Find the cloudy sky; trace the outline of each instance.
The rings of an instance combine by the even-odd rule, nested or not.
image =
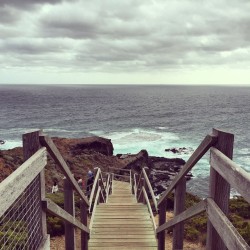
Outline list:
[[[250,84],[250,0],[244,0],[115,0],[94,0],[88,1],[80,0],[0,0],[0,83],[62,83],[69,84],[73,83],[94,84],[219,84]]]

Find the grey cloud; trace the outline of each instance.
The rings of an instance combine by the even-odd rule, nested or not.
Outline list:
[[[1,0],[0,2],[0,6],[9,6],[17,8],[24,9],[30,7],[34,7],[36,5],[46,4],[47,3],[51,4],[55,4],[65,1],[63,0]]]
[[[0,50],[2,54],[20,54],[18,55],[27,54],[32,55],[39,54],[52,53],[65,52],[65,50],[69,48],[67,44],[66,46],[63,42],[54,41],[43,39],[20,39],[22,40],[16,39],[10,39],[0,43]]]
[[[0,9],[0,24],[5,24],[12,23],[16,22],[19,18],[20,17],[20,13],[19,13],[13,9],[7,6],[2,6]]]
[[[11,63],[20,63],[22,59],[28,64],[25,60],[29,58],[31,68],[34,63],[45,65],[61,65],[75,69],[83,68],[89,71],[108,70],[133,71],[137,70],[142,71],[172,68],[206,65],[234,64],[234,60],[247,61],[250,56],[239,48],[248,50],[250,38],[249,28],[250,24],[250,17],[247,10],[248,2],[241,0],[237,2],[232,0],[219,3],[214,0],[207,2],[203,1],[199,3],[187,0],[181,1],[169,0],[167,5],[165,1],[117,1],[113,0],[107,1],[99,0],[86,2],[51,0],[38,1],[24,0],[5,0],[0,3],[0,7],[4,3],[13,6],[18,6],[48,3],[57,5],[49,5],[42,10],[38,8],[32,12],[23,12],[23,19],[27,25],[31,14],[34,21],[28,28],[19,21],[20,31],[23,27],[23,32],[18,33],[17,39],[4,39],[0,45],[1,54],[10,54],[12,59]],[[2,16],[2,22],[10,22],[16,18],[7,11]],[[13,32],[13,30],[1,27],[5,34]]]

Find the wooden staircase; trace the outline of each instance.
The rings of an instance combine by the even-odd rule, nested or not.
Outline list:
[[[95,213],[89,243],[89,250],[102,249],[118,250],[131,249],[129,250],[136,249],[152,250],[157,249],[157,242],[156,240],[152,222],[146,205],[137,202],[135,198],[131,193],[131,187],[129,183],[120,181],[113,181],[113,188],[112,195],[109,196],[107,203],[102,203],[97,206]]]

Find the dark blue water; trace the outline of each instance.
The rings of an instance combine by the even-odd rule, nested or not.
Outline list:
[[[195,149],[206,135],[211,132],[213,127],[223,129],[235,134],[235,141],[234,160],[248,171],[250,171],[250,132],[248,128],[250,113],[250,87],[168,86],[82,86],[77,85],[51,86],[27,86],[0,85],[0,139],[5,140],[7,144],[0,146],[0,149],[9,148],[20,145],[22,134],[31,129],[41,128],[51,136],[74,137],[84,137],[92,134],[111,138],[115,148],[115,153],[135,153],[142,149],[146,149],[152,155],[171,157],[177,156],[163,150],[170,147],[191,147]],[[209,171],[207,156],[194,168],[195,181],[191,182],[191,189],[196,189],[196,184],[206,179]],[[187,159],[191,154],[178,156]]]

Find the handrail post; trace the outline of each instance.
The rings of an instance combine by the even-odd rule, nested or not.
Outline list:
[[[211,197],[227,217],[228,213],[228,210],[230,194],[230,186],[228,182],[216,171],[210,166],[210,178],[209,197]],[[213,134],[218,137],[217,143],[216,143],[215,147],[229,158],[232,159],[233,153],[233,149],[234,135],[230,133],[227,133],[213,128]],[[208,221],[207,232],[207,244],[206,246],[207,250],[224,250],[227,248],[223,242],[210,221]]]
[[[64,182],[64,210],[66,211],[73,216],[75,216],[75,212],[74,197],[73,189],[71,184],[65,177]],[[65,222],[65,249],[67,250],[71,250],[75,249],[75,231],[74,226],[67,222]]]
[[[31,157],[32,155],[38,151],[40,147],[39,136],[42,132],[41,130],[39,130],[28,133],[22,135],[23,147],[23,155],[24,161]],[[49,240],[47,232],[46,211],[42,211],[42,204],[40,208],[41,210],[41,232],[43,239],[44,240],[42,241]],[[45,198],[45,178],[44,169],[39,173],[40,179],[39,177],[40,185],[40,200],[44,200]],[[30,242],[28,247],[32,248],[33,247],[32,242]],[[33,231],[33,228],[28,228],[28,234],[30,233],[29,230]],[[29,216],[27,216],[27,221],[29,218]],[[28,221],[27,224],[29,224]]]
[[[134,194],[137,201],[137,182],[136,173],[134,173],[134,181],[133,186]]]
[[[159,226],[160,226],[166,222],[166,200],[165,200],[160,204],[159,209],[159,224],[158,222]],[[158,250],[165,250],[165,230],[161,231],[163,232],[158,233],[157,238],[158,236]]]
[[[103,197],[103,193],[102,190],[101,185],[102,181],[99,177],[98,182],[98,187],[100,187],[101,188],[101,192],[100,192],[102,195],[101,194],[98,202],[99,205],[99,202],[104,203],[105,201],[105,197]]]
[[[185,176],[184,176],[176,187],[175,189],[174,198],[174,216],[178,215],[179,214],[185,210],[185,205],[186,185],[186,180]],[[184,229],[184,222],[181,222],[174,226],[173,233],[173,249],[183,249]]]
[[[149,187],[150,186],[146,185],[146,177],[148,180],[149,172],[149,168],[147,167],[142,168],[145,170],[146,175],[143,179],[143,185],[147,194],[148,194]],[[143,198],[143,203],[146,204],[146,200],[147,199]]]
[[[130,172],[130,186],[131,192],[133,195],[133,185],[132,174],[132,170],[131,168],[129,174]]]
[[[111,183],[110,186],[111,184],[110,193],[111,195],[113,192],[113,183],[114,177],[114,173],[112,173],[111,176],[112,177],[111,179]]]
[[[81,199],[80,204],[81,221],[83,225],[87,226],[87,222],[88,210],[86,206],[84,204],[82,200]],[[81,232],[81,250],[88,250],[88,242],[89,236],[86,232],[82,231]]]
[[[143,187],[144,187],[146,192],[145,178],[143,177],[141,181],[142,181],[141,189],[142,203],[145,204],[146,204],[146,200],[142,192]]]

